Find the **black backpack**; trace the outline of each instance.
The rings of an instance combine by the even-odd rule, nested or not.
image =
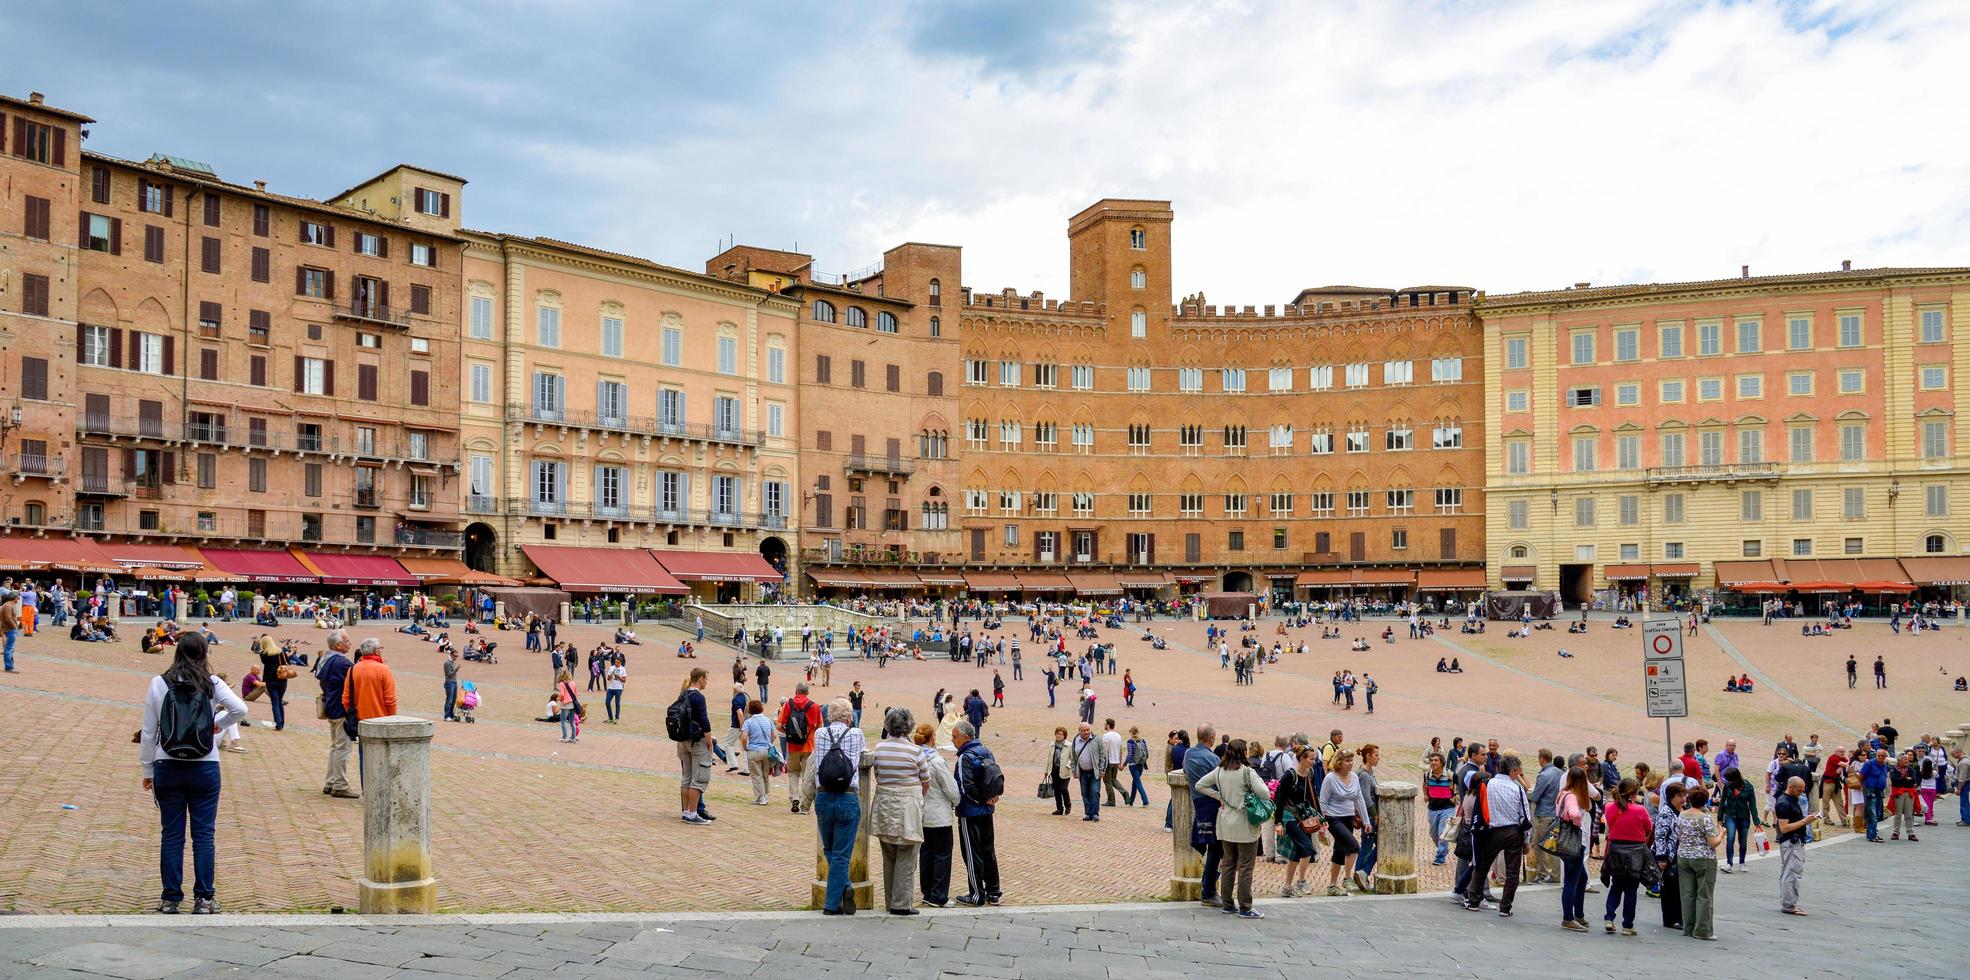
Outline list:
[[[667,734],[673,742],[690,742],[696,737],[695,726],[689,702],[689,691],[680,694],[667,710],[665,720]]]
[[[791,745],[808,743],[811,735],[808,707],[794,707],[790,701],[788,714],[784,727],[784,731],[787,742]]]
[[[998,797],[1003,797],[1005,783],[1003,770],[992,757],[979,753],[971,756],[972,764],[968,767],[971,774],[971,798],[981,804]]]
[[[855,770],[841,747],[841,741],[845,736],[846,728],[840,734],[830,727],[826,732],[832,736],[830,745],[817,768],[817,785],[822,792],[843,793],[851,791]]]
[[[167,691],[158,710],[157,725],[157,740],[160,751],[169,758],[185,761],[202,760],[214,750],[213,730],[215,715],[209,683],[201,685],[172,684],[167,682]]]

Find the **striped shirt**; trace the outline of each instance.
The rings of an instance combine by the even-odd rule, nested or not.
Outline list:
[[[888,738],[878,743],[872,751],[873,767],[877,786],[901,787],[920,786],[928,777],[927,765],[922,748],[905,738]]]

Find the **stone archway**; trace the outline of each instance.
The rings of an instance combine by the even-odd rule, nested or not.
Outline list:
[[[1252,592],[1253,578],[1249,572],[1235,571],[1225,573],[1222,580],[1223,591],[1230,592]]]
[[[482,522],[476,522],[469,525],[464,532],[464,560],[468,567],[483,572],[497,573],[498,540],[496,530]]]

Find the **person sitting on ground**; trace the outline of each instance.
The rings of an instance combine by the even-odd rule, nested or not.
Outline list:
[[[1458,674],[1463,672],[1459,660],[1453,656],[1450,667],[1449,673]]]
[[[206,641],[208,645],[219,645],[222,641],[210,629],[208,623],[201,623],[199,629],[199,633]]]
[[[1369,650],[1369,646],[1365,637],[1356,637],[1350,647],[1352,652],[1363,652]]]
[[[1736,677],[1732,675],[1727,675],[1726,684],[1723,691],[1735,693],[1740,690]]]
[[[614,632],[614,637],[612,642],[625,645],[640,645],[640,641],[638,640],[634,631],[619,626]]]
[[[1624,615],[1617,618],[1611,628],[1619,629],[1632,628],[1632,623],[1630,618]]]
[[[1381,634],[1382,641],[1386,643],[1394,643],[1393,627],[1385,627]]]
[[[1568,624],[1567,632],[1570,634],[1583,634],[1587,632],[1587,624],[1583,621],[1575,621]]]
[[[1446,658],[1440,657],[1435,667],[1435,671],[1439,673],[1448,673],[1449,671]]]
[[[266,627],[278,627],[279,623],[274,614],[271,606],[263,606],[254,619],[256,625]]]
[[[448,656],[454,649],[453,645],[449,639],[448,633],[440,633],[436,639],[436,644],[437,652],[442,656]]]
[[[1958,692],[1970,691],[1970,680],[1963,676],[1959,676],[1954,683],[1954,690]]]
[[[1557,655],[1561,658],[1570,659],[1575,655],[1572,654],[1564,648],[1560,648]]]
[[[398,628],[396,632],[417,636],[425,636],[429,632],[422,626],[414,621],[406,625]]]
[[[1737,681],[1737,688],[1740,693],[1753,693],[1753,680],[1746,674],[1742,674]]]

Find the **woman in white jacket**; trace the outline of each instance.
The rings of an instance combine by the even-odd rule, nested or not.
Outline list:
[[[1270,799],[1265,784],[1247,762],[1247,745],[1243,739],[1232,739],[1225,748],[1221,764],[1198,782],[1196,791],[1221,803],[1215,822],[1217,838],[1222,848],[1218,894],[1223,912],[1251,919],[1263,918],[1263,913],[1253,908],[1253,875],[1262,823],[1255,823],[1247,816],[1246,803],[1249,793]]]
[[[182,900],[183,854],[188,825],[194,858],[194,914],[215,914],[216,816],[222,786],[216,733],[247,718],[248,707],[208,665],[206,640],[199,634],[189,633],[179,636],[172,666],[149,683],[139,741],[143,788],[154,793],[161,818],[160,869],[162,888],[156,912],[176,915]]]
[[[929,773],[928,786],[923,798],[922,809],[923,842],[918,861],[920,891],[923,902],[932,907],[948,906],[952,866],[953,828],[959,790],[950,765],[935,748],[936,728],[929,723],[918,724],[910,739],[920,747]]]

